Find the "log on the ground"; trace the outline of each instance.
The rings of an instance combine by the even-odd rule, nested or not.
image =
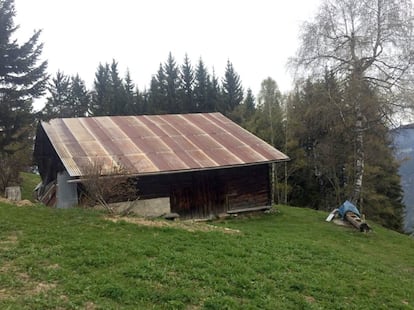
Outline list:
[[[363,221],[362,220],[361,218],[354,213],[349,211],[345,214],[345,219],[362,232],[365,232],[371,230],[371,229],[367,223]]]

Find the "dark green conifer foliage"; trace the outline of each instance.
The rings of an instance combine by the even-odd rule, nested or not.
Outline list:
[[[94,89],[92,97],[92,101],[91,112],[93,116],[111,115],[112,86],[111,79],[111,75],[110,68],[108,64],[103,65],[99,64],[97,71],[95,74]]]
[[[195,101],[196,112],[206,112],[208,109],[208,90],[209,76],[206,68],[201,58],[200,59],[196,68],[195,77],[194,95]]]
[[[110,67],[110,74],[111,92],[109,95],[111,99],[110,102],[110,108],[107,115],[124,115],[128,112],[126,110],[127,108],[127,102],[126,93],[124,88],[123,81],[120,77],[118,67],[118,63],[114,60],[113,60]]]
[[[164,71],[166,83],[166,87],[167,113],[177,113],[181,112],[181,103],[179,93],[180,86],[179,71],[176,62],[170,51],[167,61],[164,65]]]
[[[214,69],[213,68],[213,73],[211,77],[208,78],[207,91],[207,101],[206,112],[213,112],[218,111],[221,104],[221,94],[219,82],[217,77],[216,76]]]
[[[243,103],[244,107],[244,115],[243,115],[245,119],[249,119],[254,113],[256,108],[255,107],[255,98],[250,88],[248,88],[247,91],[246,98],[245,98]]]
[[[212,100],[214,108],[214,111],[219,111],[219,109],[222,104],[222,99],[223,101],[221,87],[219,80],[219,79],[216,75],[214,70],[213,69],[213,74],[211,80],[211,95],[208,96],[212,99]]]
[[[42,111],[42,115],[43,119],[48,120],[54,118],[64,118],[73,117],[73,110],[71,94],[71,80],[69,76],[60,71],[59,70],[49,83],[47,89],[49,93],[46,104]]]
[[[142,93],[136,86],[134,97],[135,110],[137,115],[142,115],[147,114],[149,113],[148,108],[148,94],[146,90],[145,89]]]
[[[156,75],[152,77],[150,86],[149,97],[149,105],[148,110],[150,114],[163,114],[168,113],[167,98],[167,85],[166,78],[162,64],[160,64],[159,69]]]
[[[129,113],[131,108],[128,103],[128,95],[124,86],[124,82],[122,78],[119,77],[118,64],[114,59],[111,64],[106,63],[105,65],[99,64],[95,77],[91,112],[93,116],[110,115],[125,115]],[[127,83],[132,83],[131,78]],[[132,85],[128,85],[129,88]]]
[[[47,120],[54,118],[83,117],[88,115],[88,113],[90,102],[90,96],[86,88],[85,83],[78,75],[70,77],[59,70],[49,83],[48,88],[49,95],[45,106],[41,111],[42,119]]]
[[[353,90],[344,85],[340,85],[332,72],[326,72],[324,79],[317,81],[308,80],[295,91],[288,99],[288,148],[287,152],[292,159],[289,166],[290,203],[294,205],[311,207],[317,209],[331,210],[341,204],[352,193],[355,174],[355,148],[352,127],[356,117],[352,108],[348,103]],[[397,172],[398,166],[393,156],[388,137],[388,129],[386,124],[377,121],[384,111],[383,101],[378,93],[368,86],[364,91],[365,110],[362,112],[370,118],[365,120],[372,125],[365,131],[365,176],[366,180],[362,189],[362,199],[357,207],[366,215],[369,220],[374,220],[392,229],[400,230],[402,226],[401,186]]]
[[[139,90],[135,91],[135,86],[130,75],[130,73],[128,69],[124,80],[124,85],[123,85],[125,101],[124,111],[124,115],[134,115],[139,114],[139,110],[135,95],[136,96],[139,96]]]
[[[47,61],[40,61],[43,45],[44,44],[38,43],[41,31],[36,31],[27,41],[20,45],[13,37],[18,27],[14,25],[15,8],[13,0],[0,0],[0,157],[5,153],[12,154],[26,145],[31,142],[28,139],[32,130],[31,126],[34,119],[32,112],[32,108],[33,99],[40,97],[44,92],[46,85],[47,77],[46,73]]]
[[[239,105],[240,105],[243,100],[243,90],[239,76],[234,69],[233,65],[228,59],[225,71],[225,75],[222,82],[223,100],[223,105],[221,110],[224,114],[232,111]]]
[[[84,80],[83,81],[77,73],[76,75],[71,77],[71,84],[70,91],[71,103],[73,107],[72,117],[83,117],[88,116],[91,102],[90,94],[86,88]]]
[[[345,167],[347,162],[348,150],[344,149],[344,142],[348,140],[347,129],[343,127],[344,123],[336,112],[342,103],[338,86],[335,80],[330,81],[330,76],[326,75],[325,80],[314,82],[307,80],[302,88],[297,89],[295,94],[288,99],[288,121],[289,131],[288,151],[294,159],[291,164],[292,172],[290,178],[290,183],[292,187],[291,199],[293,204],[307,206],[318,209],[331,209],[333,205],[340,205],[345,198],[345,187],[348,182],[345,175]]]
[[[357,204],[364,202],[363,196],[365,171],[365,158],[366,154],[365,135],[375,123],[385,124],[387,118],[391,117],[390,113],[396,106],[405,107],[412,104],[413,91],[412,86],[412,76],[414,65],[413,43],[414,17],[413,4],[412,0],[366,0],[362,1],[348,0],[339,0],[335,1],[324,1],[313,19],[303,24],[301,31],[301,43],[296,56],[291,62],[296,70],[314,77],[322,77],[323,69],[327,67],[334,71],[340,78],[346,92],[344,99],[353,109],[353,127],[349,130],[353,135],[353,141],[349,141],[354,148],[353,180],[353,189],[347,199]],[[376,95],[381,94],[382,106],[385,112],[373,119],[370,114],[364,114],[365,110],[370,110],[371,99],[369,94],[373,91]]]
[[[182,108],[181,113],[196,112],[193,90],[194,86],[194,79],[195,81],[194,72],[192,66],[187,54],[185,56],[183,65],[181,66],[180,75],[180,89],[181,99],[182,105],[181,103]]]

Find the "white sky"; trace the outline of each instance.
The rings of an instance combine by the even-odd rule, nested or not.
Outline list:
[[[260,88],[261,81],[269,76],[274,78],[283,92],[291,89],[292,77],[286,68],[287,59],[294,55],[298,46],[298,31],[302,22],[313,17],[321,0],[206,0],[202,1],[192,0],[100,0],[15,0],[16,14],[15,23],[21,26],[16,35],[24,42],[37,29],[43,30],[40,40],[44,43],[43,57],[49,61],[49,74],[54,75],[58,69],[67,74],[73,75],[78,73],[91,89],[98,64],[118,60],[120,73],[123,78],[128,66],[133,80],[141,90],[148,88],[151,76],[157,72],[160,62],[165,63],[170,51],[180,66],[186,52],[194,67],[201,56],[210,73],[214,67],[217,76],[221,78],[228,59],[232,62],[236,71],[240,76],[245,90],[250,87],[256,96]],[[37,101],[35,109],[41,105]]]

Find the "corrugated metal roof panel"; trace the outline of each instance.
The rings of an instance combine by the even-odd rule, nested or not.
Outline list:
[[[201,113],[193,114],[97,117],[84,118],[54,119],[49,122],[41,123],[52,144],[67,170],[72,177],[81,176],[86,173],[88,166],[96,164],[102,164],[108,173],[115,167],[121,167],[126,170],[128,174],[142,174],[235,166],[287,160],[287,156],[233,122],[219,113]]]

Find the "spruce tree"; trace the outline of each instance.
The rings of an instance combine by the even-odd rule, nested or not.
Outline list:
[[[220,106],[221,100],[221,95],[219,82],[217,77],[216,77],[214,69],[211,78],[210,76],[208,77],[207,92],[207,97],[206,108],[205,112],[213,112],[218,111]]]
[[[180,70],[180,90],[182,104],[182,108],[181,112],[187,113],[190,112],[195,112],[193,88],[194,86],[194,82],[195,78],[193,69],[187,54],[185,54],[184,62]]]
[[[41,116],[43,120],[48,120],[54,118],[59,118],[82,117],[87,116],[88,114],[90,103],[90,97],[89,93],[86,89],[85,83],[78,74],[71,77],[60,71],[58,71],[49,84],[47,89],[49,93],[45,107],[41,110]]]
[[[163,66],[164,65],[160,64],[159,69],[156,75],[152,77],[150,87],[148,101],[148,112],[151,114],[163,114],[168,113],[168,107],[166,103],[167,101],[167,88],[166,84],[167,84]]]
[[[89,115],[89,111],[91,102],[90,94],[85,85],[85,81],[81,79],[77,73],[76,75],[71,77],[70,95],[71,99],[71,103],[73,107],[72,117],[84,117]]]
[[[146,114],[148,113],[147,98],[148,95],[146,90],[145,90],[142,92],[140,91],[138,87],[136,87],[134,91],[134,107],[135,115],[141,115]]]
[[[47,78],[46,71],[47,65],[47,61],[40,61],[43,45],[38,42],[41,32],[37,31],[24,43],[20,45],[13,37],[18,27],[14,25],[15,9],[14,0],[0,0],[0,156],[5,156],[6,153],[10,155],[23,148],[30,143],[29,136],[32,131],[32,123],[34,119],[32,112],[33,106],[32,107],[33,99],[40,97],[44,92],[46,86]]]
[[[245,119],[248,119],[254,114],[255,110],[255,99],[253,94],[251,88],[248,88],[247,91],[246,98],[245,98],[243,103],[244,107],[244,115],[243,115]]]
[[[135,95],[139,95],[139,93],[138,88],[135,93],[135,87],[131,77],[130,73],[128,69],[124,80],[123,88],[125,93],[124,95],[125,99],[124,115],[134,115],[138,114],[138,108],[136,100]]]
[[[239,76],[234,69],[233,64],[228,60],[225,70],[225,74],[224,78],[222,82],[223,92],[223,101],[222,112],[228,113],[234,110],[243,100],[243,90]]]
[[[109,115],[127,115],[129,111],[127,106],[128,104],[128,100],[126,92],[124,86],[124,82],[119,73],[118,67],[118,63],[114,60],[113,60],[110,67],[110,77],[111,75],[110,83],[111,81],[110,108]],[[128,83],[132,83],[131,79]]]
[[[352,125],[356,119],[347,97],[352,96],[352,89],[348,89],[346,85],[341,85],[332,72],[326,72],[324,78],[316,81],[308,80],[303,85],[298,85],[296,90],[288,99],[288,153],[292,159],[289,165],[290,203],[299,206],[306,206],[319,209],[331,210],[343,203],[352,192],[354,180],[356,176],[354,164],[356,154],[353,139]],[[366,215],[369,220],[374,220],[390,228],[397,230],[401,230],[402,220],[401,187],[397,172],[398,166],[393,156],[388,137],[388,129],[385,124],[377,122],[371,122],[371,127],[366,130],[365,135],[366,155],[365,166],[366,180],[362,189],[362,203],[357,204],[360,211]],[[381,95],[374,89],[367,87],[364,92],[367,109],[363,112],[374,119],[381,117],[384,110],[384,102]]]
[[[366,0],[362,1],[348,0],[323,1],[313,20],[303,24],[301,31],[301,43],[296,56],[291,62],[297,71],[310,76],[317,77],[323,75],[323,69],[327,67],[334,71],[341,79],[341,83],[346,85],[347,93],[347,104],[353,108],[353,127],[348,131],[353,133],[353,139],[352,144],[355,149],[354,166],[353,190],[349,195],[348,199],[357,204],[362,201],[362,193],[364,185],[366,147],[364,143],[366,139],[365,135],[374,123],[383,124],[394,115],[389,114],[398,105],[407,107],[407,103],[412,103],[413,92],[412,87],[412,75],[414,67],[414,45],[413,34],[414,26],[413,22],[414,14],[412,0]],[[384,103],[386,113],[374,118],[364,112],[371,109],[368,105],[372,101],[367,97],[372,90],[381,94],[381,99]]]
[[[94,87],[92,98],[91,113],[93,116],[97,116],[110,115],[112,95],[112,90],[111,75],[110,68],[108,64],[103,65],[99,64],[97,71],[95,74]]]
[[[208,104],[207,102],[208,98],[208,83],[209,79],[207,70],[201,57],[196,68],[195,77],[194,95],[196,112],[206,112]]]
[[[181,109],[179,94],[179,88],[180,84],[179,77],[179,70],[177,66],[174,58],[170,51],[167,61],[164,65],[164,73],[165,75],[166,87],[167,113],[179,113]]]
[[[49,83],[47,89],[49,93],[45,106],[42,110],[42,119],[48,120],[54,118],[62,118],[73,117],[73,109],[71,95],[71,80],[69,76],[60,71],[59,70]]]

